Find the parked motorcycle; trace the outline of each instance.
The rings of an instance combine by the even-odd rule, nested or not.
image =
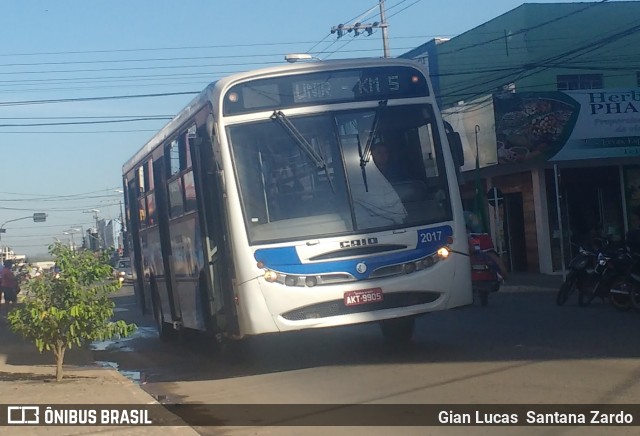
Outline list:
[[[490,235],[483,233],[470,233],[469,237],[472,287],[474,294],[479,296],[480,302],[483,307],[488,305],[489,294],[498,291],[506,272],[493,246]]]
[[[595,286],[585,288],[579,295],[579,304],[582,306],[588,306],[597,296],[603,300],[608,299],[617,308],[621,310],[627,310],[631,308],[630,292],[632,285],[630,279],[632,271],[633,261],[632,257],[628,251],[622,247],[618,249],[598,253],[596,266],[594,272],[598,279]]]
[[[567,275],[556,296],[556,304],[560,306],[564,305],[572,294],[577,290],[579,294],[579,304],[581,301],[580,297],[586,287],[596,286],[599,281],[599,274],[595,274],[598,254],[597,250],[592,251],[580,246],[578,253],[569,263]]]

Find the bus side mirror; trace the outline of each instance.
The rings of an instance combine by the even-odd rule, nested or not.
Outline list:
[[[449,123],[445,121],[444,124],[447,138],[457,172],[464,164],[464,154],[462,145],[462,141],[460,135],[453,128]]]
[[[447,132],[447,137],[450,147],[453,159],[455,164],[458,169],[464,165],[464,156],[461,139],[460,135],[456,132]]]

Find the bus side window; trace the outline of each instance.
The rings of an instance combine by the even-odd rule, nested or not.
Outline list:
[[[196,209],[197,204],[196,201],[196,193],[194,181],[193,171],[191,170],[184,174],[183,178],[185,197],[185,203],[184,207],[186,212],[188,212]]]
[[[146,227],[146,219],[147,215],[146,210],[146,197],[141,197],[143,198],[139,198],[138,202],[139,220],[141,227]]]
[[[183,195],[182,182],[181,178],[176,178],[168,182],[169,199],[170,217],[176,217],[184,213],[184,204]]]
[[[155,200],[155,195],[152,191],[146,196],[147,204],[147,224],[150,226],[157,224],[157,216]]]
[[[167,185],[169,196],[170,217],[174,218],[190,211],[196,210],[197,205],[195,188],[190,149],[191,145],[190,140],[195,140],[196,126],[194,125],[179,135],[178,139],[174,139],[166,146],[165,153],[169,158],[167,162],[169,178]]]

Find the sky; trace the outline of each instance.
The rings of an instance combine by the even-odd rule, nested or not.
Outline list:
[[[276,1],[246,0],[5,0],[0,3],[0,142],[2,175],[0,185],[0,226],[6,230],[1,236],[0,245],[9,247],[17,254],[37,256],[47,253],[47,247],[56,241],[79,243],[81,236],[75,229],[93,227],[96,219],[119,219],[122,205],[122,164],[209,83],[228,74],[283,63],[286,53],[310,53],[320,59],[383,57],[382,33],[379,29],[370,36],[348,34],[339,39],[329,32],[333,25],[380,22],[378,0],[280,0]],[[385,0],[390,56],[398,56],[433,38],[457,36],[521,5],[523,1],[495,0],[484,2],[476,0]],[[47,213],[47,222],[32,222],[33,213]],[[570,3],[539,0],[535,3]]]

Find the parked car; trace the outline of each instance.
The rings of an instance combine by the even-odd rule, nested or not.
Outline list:
[[[117,277],[120,282],[133,282],[133,276],[132,271],[131,262],[130,258],[122,258],[118,260],[116,267],[116,273]]]

